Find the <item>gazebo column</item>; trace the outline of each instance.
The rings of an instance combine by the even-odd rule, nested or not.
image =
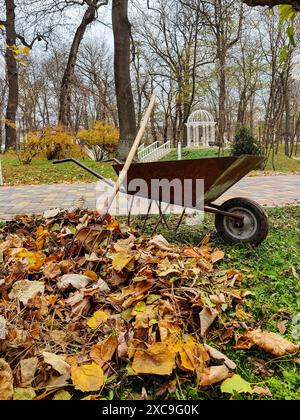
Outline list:
[[[210,123],[208,129],[209,131],[208,142],[208,146],[212,141],[212,133],[213,131],[212,126]]]
[[[214,125],[213,123],[211,127],[212,131],[212,136],[211,140],[214,144],[215,143],[216,137],[215,133],[216,131],[216,127],[215,122]]]
[[[208,124],[207,127],[207,135],[206,142],[206,146],[209,147],[210,139],[211,132],[210,129],[210,124]]]
[[[185,123],[186,128],[187,138],[187,147],[189,147],[190,143],[190,129],[188,125],[186,124]]]

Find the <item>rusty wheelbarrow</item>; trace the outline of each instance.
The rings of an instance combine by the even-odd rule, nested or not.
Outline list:
[[[265,157],[244,155],[240,157],[230,157],[210,158],[182,161],[173,161],[132,164],[127,174],[126,182],[123,186],[126,192],[131,195],[146,198],[150,200],[148,211],[144,223],[144,227],[150,212],[153,200],[158,203],[160,211],[160,217],[154,229],[155,232],[160,222],[168,225],[164,216],[170,205],[182,206],[184,196],[191,195],[190,205],[185,206],[178,225],[177,230],[182,222],[187,208],[195,208],[200,201],[204,203],[202,211],[215,214],[215,226],[218,233],[226,242],[248,244],[256,246],[265,240],[268,234],[268,218],[262,207],[255,202],[246,198],[234,198],[220,205],[214,204],[215,201],[250,172],[259,166],[265,161]],[[170,189],[167,202],[167,206],[163,212],[161,203],[166,202],[163,198],[160,190],[153,190],[153,179],[159,182],[167,180],[170,186],[175,179],[181,181],[182,188],[180,194],[176,194],[175,187]],[[204,180],[203,196],[197,196],[196,180]],[[139,178],[148,185],[146,189],[132,189],[131,186],[135,184]],[[115,171],[119,174],[123,170],[123,165],[113,165]],[[188,186],[189,191],[185,191],[185,180],[191,180],[193,184]]]
[[[177,230],[181,224],[185,213],[188,208],[199,209],[198,203],[204,203],[201,209],[205,212],[212,213],[216,215],[215,225],[218,232],[225,241],[255,245],[260,244],[268,235],[268,220],[264,211],[257,203],[245,198],[238,198],[227,201],[220,206],[214,203],[224,193],[254,169],[264,162],[265,157],[259,156],[224,157],[182,161],[145,163],[132,164],[133,161],[155,104],[155,96],[153,93],[146,113],[125,164],[118,164],[113,166],[119,177],[115,184],[73,159],[67,159],[53,163],[63,163],[71,161],[86,170],[112,187],[112,194],[105,204],[101,212],[101,216],[97,225],[82,229],[74,238],[82,243],[80,248],[80,252],[88,241],[93,243],[92,248],[97,244],[105,230],[103,223],[118,192],[121,191],[133,196],[129,212],[129,220],[135,196],[150,199],[150,201],[143,228],[144,228],[154,200],[158,204],[160,215],[159,219],[153,230],[153,235],[159,224],[163,223],[168,226],[165,215],[170,205],[178,205],[184,208],[177,227]],[[170,186],[174,180],[179,181],[181,186],[181,198],[175,191],[174,187],[170,189],[167,199],[161,196],[160,188],[155,192],[152,187],[153,179],[157,182],[168,181]],[[146,188],[132,188],[132,183],[138,180],[142,181]],[[204,182],[204,188],[200,195],[195,185],[199,180]],[[185,180],[191,181],[189,185],[189,191],[185,191]],[[191,197],[188,204],[182,198],[187,196]],[[162,207],[163,202],[167,202],[167,206],[163,212]],[[83,236],[84,240],[78,240]]]
[[[214,202],[250,172],[262,164],[266,158],[262,156],[250,156],[246,155],[239,157],[230,157],[210,158],[182,161],[172,161],[148,163],[140,163],[132,164],[127,172],[127,176],[121,187],[121,192],[132,195],[132,200],[129,212],[128,220],[130,224],[130,215],[133,203],[135,197],[145,198],[149,200],[148,211],[144,219],[143,231],[149,216],[153,202],[157,203],[161,213],[152,233],[153,235],[161,222],[169,228],[165,215],[171,205],[182,206],[182,198],[176,194],[174,188],[170,188],[167,204],[163,211],[162,204],[166,202],[157,191],[153,190],[151,186],[154,179],[159,182],[166,179],[170,186],[175,179],[181,181],[182,189],[182,196],[186,195],[184,180],[192,180],[190,205],[184,206],[176,231],[178,230],[188,208],[194,209],[200,201],[204,205],[199,209],[205,212],[215,214],[215,227],[222,239],[230,243],[248,244],[256,246],[263,242],[268,234],[268,218],[262,207],[252,200],[245,198],[233,198],[219,206]],[[99,224],[88,229],[83,244],[94,236],[93,244],[102,236],[104,230],[100,218]],[[66,159],[55,163],[73,162],[113,188],[113,183],[74,159]],[[146,190],[132,189],[132,183],[139,179],[147,184]],[[196,180],[204,180],[204,189],[201,196],[197,196]],[[125,166],[121,163],[112,166],[119,175]],[[79,237],[82,237],[82,232],[79,232]]]

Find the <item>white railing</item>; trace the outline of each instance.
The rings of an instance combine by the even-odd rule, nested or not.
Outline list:
[[[140,145],[138,149],[138,152],[142,151],[145,147],[145,143],[144,143]]]
[[[138,156],[140,161],[146,163],[153,162],[157,161],[161,159],[165,156],[170,153],[171,147],[171,141],[169,141],[160,146],[159,142],[156,142],[139,152]]]
[[[159,142],[157,141],[149,146],[141,148],[142,149],[138,151],[138,159],[141,161],[143,161],[145,158],[159,147]],[[143,144],[142,146],[144,146]]]

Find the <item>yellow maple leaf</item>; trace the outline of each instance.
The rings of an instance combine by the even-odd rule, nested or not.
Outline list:
[[[46,238],[48,237],[49,233],[47,230],[45,230],[41,225],[37,230],[35,234],[36,236],[36,243],[38,250],[42,250],[44,246]]]
[[[87,325],[92,329],[96,329],[102,324],[108,320],[108,315],[106,312],[102,311],[96,311],[91,318],[87,321]]]
[[[170,375],[175,367],[175,352],[173,352],[163,343],[160,342],[150,345],[147,350],[143,351],[138,351],[135,353],[132,367],[134,371],[138,374]]]
[[[75,387],[75,389],[84,392],[94,392],[100,390],[104,383],[104,376],[102,368],[94,362],[89,365],[80,365],[82,366],[73,365],[71,368],[71,375],[72,381]]]
[[[119,272],[120,272],[125,268],[129,269],[130,270],[134,268],[133,266],[134,262],[134,258],[133,256],[128,254],[125,252],[121,252],[117,254],[116,254],[113,259],[112,264],[113,269]]]
[[[36,272],[40,270],[43,265],[45,261],[46,257],[42,252],[31,252],[25,249],[20,250],[20,251],[13,255],[14,258],[18,260],[23,260],[27,266],[29,271],[32,272]]]

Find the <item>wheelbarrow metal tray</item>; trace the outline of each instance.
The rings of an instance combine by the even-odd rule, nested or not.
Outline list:
[[[176,161],[168,161],[148,163],[142,163],[132,164],[128,172],[126,183],[124,187],[128,194],[159,201],[162,201],[160,196],[153,196],[153,190],[151,192],[152,180],[167,180],[171,182],[177,178],[182,182],[183,194],[184,197],[184,180],[193,180],[192,199],[193,206],[200,201],[203,197],[197,197],[196,181],[204,179],[204,205],[212,203],[225,193],[229,189],[265,161],[265,156],[254,156],[246,155],[238,157],[223,157]],[[142,191],[130,191],[129,186],[130,182],[137,179],[141,179],[147,183],[148,189],[147,195]],[[173,188],[171,188],[170,195],[170,204],[178,205],[182,205],[182,201],[178,203]],[[122,165],[114,165],[114,169],[118,175],[124,166]]]

